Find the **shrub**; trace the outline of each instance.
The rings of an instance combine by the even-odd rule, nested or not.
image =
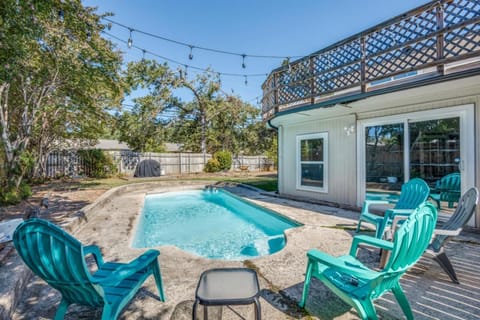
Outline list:
[[[88,177],[95,178],[106,178],[111,176],[117,173],[117,168],[113,160],[110,155],[101,150],[97,149],[91,150],[78,150],[79,155],[84,162],[85,169],[85,173]]]
[[[22,200],[28,198],[32,194],[30,186],[25,183],[22,182],[20,185],[18,190],[15,190],[15,187],[11,187],[7,188],[6,192],[1,193],[0,196],[0,204],[3,205],[14,205],[18,203]]]
[[[213,159],[209,159],[205,165],[204,171],[207,172],[211,173],[220,171],[220,162],[215,158],[211,158]]]
[[[214,158],[219,162],[219,166],[220,170],[228,170],[231,168],[232,162],[232,155],[230,152],[226,151],[219,151],[214,154]]]

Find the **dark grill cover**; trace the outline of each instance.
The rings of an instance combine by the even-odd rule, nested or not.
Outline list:
[[[153,177],[160,176],[160,164],[156,160],[148,159],[147,160],[143,160],[137,164],[137,166],[135,170],[134,177]]]

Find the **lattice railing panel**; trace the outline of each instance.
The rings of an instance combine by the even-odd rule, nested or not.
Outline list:
[[[473,18],[478,17],[480,10],[480,1],[476,0],[459,0],[451,2],[446,2],[443,4],[444,14],[444,26],[449,27]]]
[[[345,44],[340,46],[336,48],[319,54],[313,57],[313,68],[315,74],[337,68],[344,65],[351,64],[356,61],[362,58],[360,43],[360,39],[356,39],[356,40]]]
[[[435,8],[433,8],[420,14],[409,17],[394,24],[392,24],[382,29],[367,35],[366,38],[366,53],[367,57],[383,52],[397,46],[410,42],[415,39],[425,36],[425,35],[436,31],[437,26]]]
[[[309,60],[302,60],[295,63],[290,64],[287,69],[277,75],[278,87],[279,87],[278,94],[278,99],[284,103],[288,101],[293,101],[304,98],[309,95],[311,91],[310,84],[310,73]]]
[[[315,77],[315,83],[314,83],[316,92],[328,92],[335,91],[342,88],[347,88],[360,83],[361,79],[360,67],[360,63],[356,63],[351,65],[325,72]]]
[[[267,80],[263,83],[262,88],[263,92],[262,105],[262,112],[264,113],[268,111],[275,103],[275,76],[271,76],[267,78]]]
[[[436,50],[435,46],[436,42],[436,38],[430,38],[407,47],[404,47],[398,50],[390,51],[367,60],[366,67],[366,73],[367,77],[370,81],[373,80],[386,77],[392,74],[402,71],[409,71],[419,66],[434,62],[436,58]]]
[[[480,23],[475,23],[477,24],[468,25],[462,28],[453,30],[445,34],[444,54],[444,58],[449,58],[471,53],[476,51],[480,51]]]

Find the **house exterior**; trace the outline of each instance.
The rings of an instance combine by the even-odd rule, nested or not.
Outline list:
[[[280,194],[296,197],[304,197],[351,206],[360,207],[366,198],[383,198],[399,191],[402,184],[414,177],[421,177],[432,186],[445,175],[457,172],[461,175],[461,194],[472,186],[480,186],[480,2],[473,0],[448,0],[431,2],[272,71],[263,85],[263,118],[270,126],[278,131],[279,150],[278,179]],[[480,216],[478,212],[469,225],[480,228]]]

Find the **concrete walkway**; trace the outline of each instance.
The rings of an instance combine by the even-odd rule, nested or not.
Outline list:
[[[257,270],[262,291],[262,319],[357,319],[358,315],[317,280],[313,282],[305,310],[296,307],[302,292],[306,260],[305,252],[313,247],[336,256],[347,253],[358,217],[357,212],[272,197],[247,188],[231,186],[225,188],[253,202],[270,208],[305,225],[287,231],[287,246],[282,250],[272,255],[241,262],[211,260],[192,255],[172,246],[157,247],[162,252],[159,259],[167,302],[159,302],[152,276],[121,315],[121,319],[190,319],[196,285],[201,273],[208,269],[218,267],[250,267]],[[468,233],[450,243],[446,250],[455,267],[461,284],[453,284],[436,263],[423,258],[414,268],[403,277],[401,282],[413,309],[416,319],[480,319],[480,279],[478,268],[480,261],[480,235]],[[202,183],[183,184],[168,182],[168,186],[158,184],[140,187],[136,190],[112,195],[103,206],[88,215],[88,222],[75,230],[74,235],[85,244],[95,244],[100,247],[105,259],[126,262],[139,255],[144,250],[131,248],[130,243],[133,236],[136,219],[140,213],[146,192],[158,192],[204,187]],[[12,319],[52,319],[60,300],[60,294],[49,287],[37,277],[33,276]],[[211,308],[210,319],[253,319],[253,306]],[[388,294],[375,302],[380,319],[404,319],[403,314],[392,295]],[[65,319],[100,319],[101,310],[78,306],[71,306]],[[378,252],[362,250],[360,254],[363,260],[373,264],[379,259]]]

